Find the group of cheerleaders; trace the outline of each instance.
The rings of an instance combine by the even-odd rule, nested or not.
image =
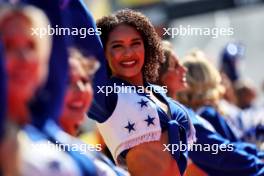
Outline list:
[[[169,42],[161,40],[150,21],[146,16],[141,13],[128,9],[121,10],[97,20],[96,25],[91,15],[81,0],[70,1],[54,1],[49,9],[42,8],[43,4],[32,1],[14,4],[8,3],[1,4],[0,13],[0,85],[1,111],[0,175],[7,176],[23,175],[28,176],[42,175],[47,176],[76,176],[81,175],[88,176],[121,176],[125,175],[142,176],[179,176],[183,175],[240,176],[257,176],[264,175],[264,154],[255,145],[244,142],[237,138],[219,110],[217,106],[224,92],[224,88],[221,84],[221,76],[217,70],[202,51],[196,50],[189,53],[180,61]],[[71,10],[78,7],[86,20],[82,23],[101,29],[101,35],[94,37],[93,41],[82,45],[74,40],[66,40],[64,36],[53,36],[47,35],[40,37],[32,34],[32,28],[44,28],[58,19],[52,19],[50,12],[57,5],[61,23],[63,15],[70,17]],[[99,151],[91,150],[84,153],[81,149],[83,142],[77,138],[78,129],[87,116],[96,121],[97,127],[114,160],[112,161]],[[107,95],[98,92],[98,86],[116,86],[133,88],[133,91],[125,91],[113,92]],[[187,147],[181,149],[181,145],[190,146],[195,144],[220,146],[218,152],[207,150],[191,150]],[[72,16],[73,20],[80,22],[77,16]],[[65,144],[60,146],[60,150],[54,146]]]

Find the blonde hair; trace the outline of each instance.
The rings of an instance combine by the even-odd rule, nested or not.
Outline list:
[[[88,57],[83,55],[79,50],[73,47],[72,47],[68,49],[69,53],[69,60],[75,60],[79,62],[82,70],[83,74],[87,76],[91,76],[95,74],[95,73],[98,69],[100,66],[100,64],[95,57],[91,56],[88,59]]]
[[[28,32],[32,32],[34,28],[38,28],[40,29],[47,28],[49,21],[44,12],[37,8],[36,7],[27,5],[23,6],[14,6],[4,5],[0,7],[0,36],[4,36],[5,35],[3,29],[5,25],[10,19],[13,20],[25,19],[30,26],[30,29],[28,29]],[[31,33],[32,37],[33,35],[36,42],[36,50],[38,58],[40,59],[43,65],[47,65],[48,67],[48,64],[47,64],[49,60],[51,48],[51,38],[48,34],[44,36],[41,39],[39,36],[35,36]],[[40,81],[41,83],[45,80],[48,70],[49,69],[43,69],[41,73],[40,72],[41,77]]]
[[[185,91],[178,93],[178,97],[179,101],[195,108],[193,102],[200,102],[201,105],[209,102],[210,103],[217,101],[223,94],[225,90],[223,86],[221,84],[221,76],[217,69],[216,69],[212,63],[210,63],[208,59],[204,53],[200,50],[196,49],[191,52],[184,57],[183,65],[187,68],[186,78],[189,86],[189,88]]]
[[[159,75],[158,79],[156,83],[160,85],[162,85],[162,81],[161,80],[163,76],[168,70],[171,66],[171,63],[174,62],[174,58],[171,57],[174,53],[172,45],[169,41],[165,40],[163,40],[161,44],[162,44],[162,48],[164,56],[164,62],[160,64],[159,71]]]

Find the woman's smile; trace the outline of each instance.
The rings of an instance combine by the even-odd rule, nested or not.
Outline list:
[[[141,75],[144,62],[145,54],[145,50],[143,40],[139,32],[132,27],[131,26],[122,24],[117,27],[111,31],[111,35],[109,35],[109,39],[106,45],[106,54],[108,61],[110,67],[112,72],[112,75],[128,80],[135,78],[139,79]]]
[[[134,67],[137,63],[137,60],[130,60],[126,61],[121,61],[120,64],[122,66],[128,68]]]

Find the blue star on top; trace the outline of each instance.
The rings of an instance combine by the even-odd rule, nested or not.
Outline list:
[[[60,163],[57,161],[51,161],[49,164],[49,168],[53,170],[60,170]]]
[[[138,102],[141,106],[141,108],[145,106],[148,107],[147,102],[148,104],[148,101],[144,101],[144,99],[140,99],[142,100],[139,102]]]
[[[128,125],[125,127],[123,128],[127,128],[129,133],[133,130],[135,131],[135,127],[134,129],[135,123],[132,123],[128,122]]]
[[[150,117],[148,114],[148,118],[143,121],[145,121],[149,124],[146,125],[148,126],[152,125],[150,124],[155,125],[154,122],[155,117]]]

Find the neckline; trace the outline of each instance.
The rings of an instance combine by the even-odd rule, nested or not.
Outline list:
[[[127,81],[117,77],[113,76],[112,76],[110,80],[120,86],[131,86],[135,87],[136,90],[137,90],[141,89],[139,87],[143,88],[141,87],[143,86],[137,86],[132,84]],[[136,93],[141,96],[145,96],[149,97],[150,96],[149,93],[145,92],[147,91],[142,92],[136,91]],[[148,86],[151,86],[149,83],[144,80],[144,81],[143,85],[144,89]]]
[[[156,98],[162,103],[163,103],[167,106],[168,110],[168,113],[165,112],[155,101],[150,98],[150,96],[148,96],[148,99],[152,101],[157,107],[159,109],[167,116],[169,120],[172,120],[172,113],[170,104],[166,97],[161,93],[160,93],[153,91],[152,92],[152,93],[155,97]],[[145,83],[149,86],[151,86],[155,88],[152,84],[148,83]]]
[[[169,120],[172,120],[172,113],[170,104],[167,100],[162,94],[158,93],[154,93],[156,92],[152,93],[155,95],[158,100],[159,98],[159,102],[160,101],[166,105],[168,109],[167,112],[168,110],[167,114],[161,107],[158,106],[162,111],[163,112],[165,113]],[[160,99],[160,98],[164,100],[163,101],[161,100]],[[160,97],[161,98],[158,97],[159,95]]]
[[[146,92],[142,93],[136,91],[137,94],[141,96],[145,96],[146,98],[154,103],[158,109],[159,109],[166,115],[169,120],[172,120],[172,113],[170,104],[164,96],[160,93],[153,91],[151,91],[153,95],[156,98],[162,103],[163,103],[167,106],[168,110],[168,113],[165,112],[154,100],[150,98],[150,94]],[[139,86],[136,86],[132,84],[127,81],[113,76],[111,79],[112,81],[120,86],[135,86],[135,87],[137,90]],[[155,86],[149,83],[144,80],[144,88],[145,88],[149,86],[153,87],[154,90],[155,88]]]

